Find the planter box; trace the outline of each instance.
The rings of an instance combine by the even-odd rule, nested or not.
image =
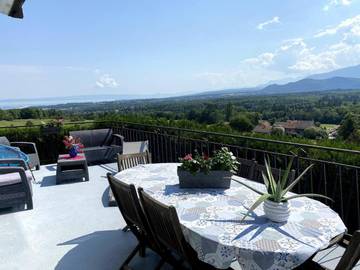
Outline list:
[[[179,184],[180,188],[219,188],[226,189],[230,188],[231,180],[233,173],[228,171],[211,171],[207,174],[203,173],[197,173],[194,175],[189,172],[183,170],[178,167]]]

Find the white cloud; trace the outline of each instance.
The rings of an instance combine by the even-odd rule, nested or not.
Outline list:
[[[360,15],[346,19],[336,26],[323,30],[323,34],[317,33],[316,38],[305,39],[300,37],[286,40],[280,43],[278,47],[272,51],[265,52],[250,58],[246,58],[239,62],[238,66],[232,69],[213,72],[214,71],[205,72],[197,76],[203,81],[207,81],[214,89],[255,86],[270,82],[290,78],[298,78],[305,77],[311,74],[324,72],[348,66],[356,65],[360,64]],[[326,35],[333,35],[331,39],[325,39]]]
[[[272,24],[280,23],[280,18],[277,16],[276,16],[271,19],[267,21],[261,23],[257,25],[257,29],[259,30],[263,30],[264,28],[265,27]]]
[[[116,80],[109,74],[103,74],[97,79],[96,84],[98,87],[103,88],[114,88],[118,86],[118,84]]]
[[[323,7],[324,12],[325,11],[328,11],[331,7],[342,6],[348,6],[350,5],[352,1],[350,0],[328,0],[327,4]]]
[[[346,31],[350,32],[347,34],[356,35],[360,35],[360,15],[357,15],[357,16],[350,18],[347,19],[338,24],[337,26],[328,28],[317,33],[314,37],[318,37],[316,38],[322,37],[328,35],[332,35],[336,34],[341,31]]]
[[[248,58],[242,61],[245,62],[243,63],[254,65],[267,66],[271,64],[272,63],[275,56],[275,54],[273,53],[268,52],[266,53],[260,54],[259,56],[252,58]]]

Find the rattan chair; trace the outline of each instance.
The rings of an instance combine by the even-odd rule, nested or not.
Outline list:
[[[253,177],[251,179],[257,182],[263,183],[263,181],[262,172],[266,172],[266,167],[263,165],[256,164],[254,171]],[[286,170],[281,170],[276,168],[272,168],[272,173],[276,181],[282,177],[283,173]],[[295,170],[291,170],[289,173],[288,178],[288,183],[290,183],[294,181],[295,179]]]
[[[240,164],[237,174],[241,177],[249,179],[253,179],[254,171],[255,167],[257,164],[258,163],[254,160],[250,160],[241,158],[236,159],[238,160]]]
[[[160,269],[163,264],[164,264],[163,253],[159,247],[156,243],[153,237],[141,206],[137,195],[136,190],[134,185],[129,185],[117,179],[109,173],[107,175],[110,187],[113,192],[116,201],[119,209],[130,231],[134,234],[138,241],[138,244],[135,248],[130,254],[121,266],[120,269],[126,269],[131,260],[132,260],[138,251],[140,256],[145,256],[145,248],[148,247],[157,253],[163,257],[157,266],[156,269]]]
[[[174,252],[180,257],[181,264],[176,264],[177,268],[186,269],[188,268],[193,269],[217,269],[210,265],[199,260],[196,253],[186,241],[183,234],[176,210],[173,206],[167,206],[154,199],[140,187],[138,190],[139,198],[150,226],[155,238],[160,246],[164,249]]]
[[[32,190],[32,185],[31,183],[33,179],[30,171],[27,164],[21,159],[0,159],[0,209],[22,205],[26,205],[27,210],[33,209]]]
[[[325,255],[320,256],[319,255],[320,259],[316,256],[302,265],[295,269],[302,270],[308,269],[321,270],[328,270],[332,269],[339,270],[348,270],[353,269],[356,265],[360,258],[360,230],[357,230],[352,236],[347,234],[344,237],[338,244],[320,252],[325,253]],[[332,256],[332,252],[337,249],[345,248],[342,256],[336,255]],[[330,264],[333,266],[330,268],[326,267]]]

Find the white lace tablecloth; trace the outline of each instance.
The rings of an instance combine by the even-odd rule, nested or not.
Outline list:
[[[168,205],[172,205],[176,208],[183,230],[186,239],[198,254],[199,259],[221,269],[229,267],[233,261],[237,260],[243,269],[258,270],[256,269],[274,270],[291,269],[303,263],[320,249],[327,247],[333,238],[345,232],[346,228],[338,214],[320,202],[309,198],[299,198],[290,201],[291,207],[291,214],[287,223],[275,223],[268,221],[264,215],[262,204],[252,215],[242,222],[243,216],[258,197],[256,193],[243,186],[233,182],[231,188],[226,190],[210,189],[179,189],[176,163],[167,163],[165,164],[157,164],[141,165],[118,173],[116,177],[124,182],[133,184],[137,187],[141,186],[147,192],[156,199]],[[264,191],[264,185],[238,177],[234,177]]]

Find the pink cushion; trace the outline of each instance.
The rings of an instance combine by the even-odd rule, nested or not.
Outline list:
[[[13,184],[21,183],[21,178],[19,173],[15,172],[16,173],[1,174],[0,177],[0,186],[12,185]],[[28,169],[27,171],[25,171],[28,181],[31,182],[33,178],[32,177],[31,173]]]

